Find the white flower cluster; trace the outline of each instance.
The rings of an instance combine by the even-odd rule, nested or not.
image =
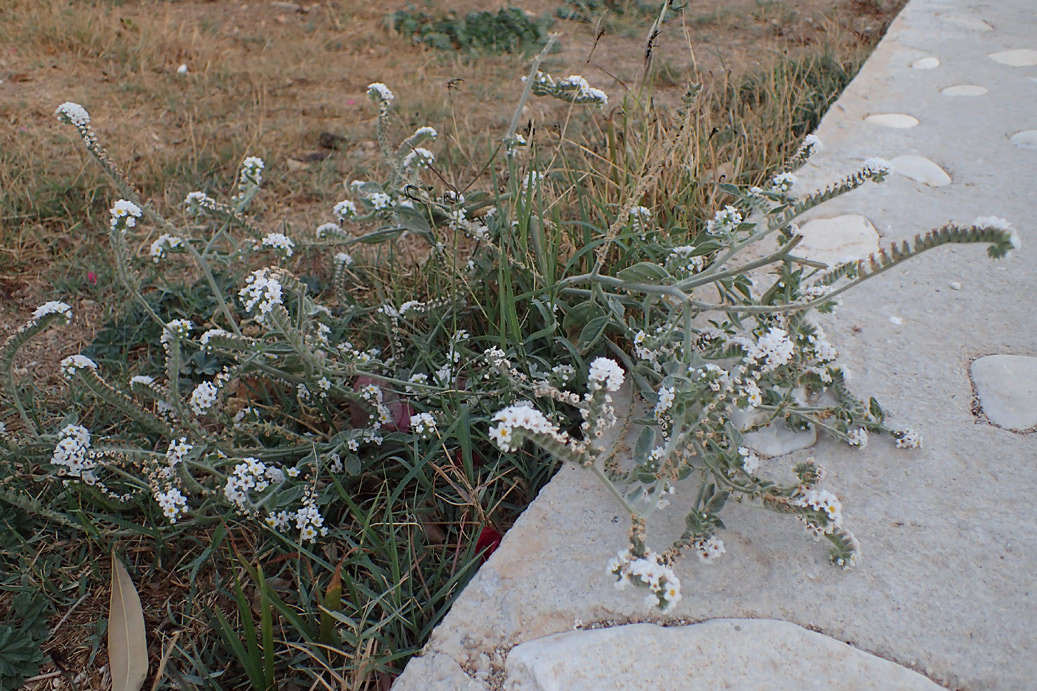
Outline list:
[[[354,202],[350,200],[342,200],[335,204],[333,211],[334,215],[342,222],[355,218],[358,214],[357,208]],[[322,237],[320,230],[318,227],[318,237]]]
[[[118,230],[124,233],[130,228],[135,227],[138,219],[142,218],[142,212],[139,206],[130,201],[121,199],[114,204],[110,210],[110,226],[112,230]]]
[[[562,443],[566,443],[568,439],[537,409],[527,402],[522,402],[498,411],[491,420],[500,423],[490,429],[489,434],[490,438],[502,451],[509,452],[517,450],[516,428],[530,432],[547,435]]]
[[[311,489],[307,489],[303,502],[303,506],[296,511],[295,518],[296,527],[300,532],[300,540],[304,542],[314,542],[317,536],[327,536],[328,528],[324,526],[324,520],[317,506],[315,493]]]
[[[353,258],[347,253],[339,253],[335,255],[335,260],[337,264],[343,267],[352,265],[354,262]]]
[[[367,94],[374,100],[380,104],[390,105],[394,99],[394,94],[384,83],[376,82],[368,85],[367,90]]]
[[[847,443],[852,446],[856,446],[862,450],[868,445],[868,434],[866,429],[862,428],[858,428],[849,432],[846,439]]]
[[[163,491],[156,491],[153,496],[155,500],[161,508],[166,518],[172,523],[176,523],[179,518],[187,511],[187,503],[186,499],[178,488],[174,487],[170,487]]]
[[[166,452],[165,461],[168,467],[172,468],[183,462],[186,457],[192,450],[193,446],[187,442],[186,436],[181,438],[171,441]]]
[[[421,147],[417,147],[412,150],[403,158],[402,163],[404,169],[409,169],[414,168],[419,170],[428,168],[435,162],[435,157],[433,153],[426,148]]]
[[[666,268],[679,278],[686,277],[699,272],[705,267],[705,258],[700,255],[694,255],[696,248],[690,245],[672,247],[665,261]]]
[[[654,408],[653,414],[656,421],[662,424],[667,420],[667,412],[673,405],[675,398],[675,387],[661,387],[658,392],[658,397],[657,402]]]
[[[742,467],[745,472],[750,475],[753,475],[759,467],[760,459],[756,453],[752,449],[743,446],[738,448],[737,451],[738,455],[742,457]]]
[[[833,362],[838,356],[838,352],[834,346],[827,340],[825,332],[819,325],[815,325],[813,334],[809,336],[807,340],[813,353],[814,358],[819,362],[824,363]]]
[[[813,134],[808,134],[804,139],[799,149],[793,157],[805,159],[817,154],[823,150],[822,140]]]
[[[437,432],[437,423],[435,417],[429,413],[419,413],[412,416],[410,422],[414,432],[423,438],[427,439],[432,437]]]
[[[58,466],[60,475],[76,477],[91,485],[96,483],[96,478],[93,471],[97,468],[97,463],[88,455],[91,445],[91,435],[85,427],[77,425],[67,425],[59,432],[59,439],[52,454],[51,463]]]
[[[760,336],[757,342],[747,347],[746,360],[750,363],[761,363],[761,372],[769,372],[774,370],[790,361],[794,352],[794,343],[789,339],[787,331],[777,327],[771,327],[764,335]]]
[[[885,159],[873,157],[866,160],[863,165],[863,169],[866,174],[873,176],[882,176],[888,173],[890,169],[890,163]]]
[[[796,495],[792,497],[791,503],[796,506],[807,508],[823,514],[827,520],[824,526],[806,517],[801,517],[806,524],[808,532],[816,538],[832,533],[836,528],[840,528],[842,524],[842,505],[838,498],[828,490],[814,489],[802,490]]]
[[[79,104],[72,102],[65,102],[57,107],[55,113],[59,118],[63,118],[75,127],[80,128],[88,126],[90,122],[90,117],[87,111]]]
[[[722,237],[728,237],[735,231],[737,227],[744,220],[741,212],[731,205],[727,205],[722,209],[716,212],[713,218],[707,222],[706,230],[711,235]]]
[[[262,172],[265,167],[263,160],[260,157],[250,156],[244,159],[242,163],[242,167],[238,183],[241,188],[256,186],[260,186]]]
[[[392,198],[387,194],[383,192],[372,192],[367,198],[375,211],[385,210],[392,207]]]
[[[711,535],[708,537],[700,537],[695,540],[693,545],[700,560],[706,563],[711,563],[717,559],[723,554],[726,553],[726,549],[721,539]]]
[[[199,191],[192,191],[186,196],[183,203],[189,213],[198,215],[204,212],[213,211],[219,209],[219,204],[212,198],[203,192]]]
[[[615,587],[621,590],[632,584],[648,588],[651,592],[645,598],[645,604],[649,607],[658,608],[665,612],[671,611],[682,598],[680,591],[681,584],[679,579],[671,568],[659,563],[659,556],[649,550],[643,558],[634,558],[630,550],[618,552],[617,557],[610,560],[608,564],[608,573],[617,577]]]
[[[1011,247],[1015,250],[1021,249],[1021,240],[1019,235],[1008,220],[1002,217],[994,216],[977,217],[972,224],[978,227],[999,230],[1011,233],[1009,240]]]
[[[174,319],[166,324],[160,337],[160,341],[164,349],[168,351],[170,341],[174,339],[178,341],[188,337],[193,326],[191,320],[181,319]]]
[[[271,248],[277,250],[287,258],[293,255],[295,244],[289,237],[282,233],[270,233],[265,236],[261,242],[261,247]]]
[[[81,370],[87,369],[96,370],[97,366],[95,362],[86,356],[76,354],[62,359],[59,364],[60,370],[66,379],[70,379]]]
[[[251,499],[250,492],[262,493],[273,486],[279,485],[285,481],[285,474],[276,464],[267,464],[253,457],[246,457],[236,466],[224,485],[224,495],[226,499],[237,507],[240,512],[247,515],[252,514],[255,510]]]
[[[608,96],[604,91],[590,86],[586,79],[579,75],[571,75],[557,82],[548,74],[537,71],[532,87],[532,93],[539,96],[551,96],[569,103],[578,104],[596,104],[603,107],[608,104]],[[523,81],[527,80],[523,76]]]
[[[373,406],[375,410],[374,419],[372,426],[376,429],[380,429],[382,425],[390,423],[393,418],[392,413],[388,407],[384,404],[384,395],[382,389],[378,386],[374,384],[367,384],[359,389],[358,393],[364,400]]]
[[[157,263],[164,258],[168,250],[178,249],[182,247],[183,243],[181,239],[173,235],[167,233],[162,235],[151,244],[150,251],[150,256],[153,262]]]
[[[762,393],[756,381],[752,380],[748,380],[745,384],[740,395],[746,397],[746,405],[747,409],[759,407],[762,403]]]
[[[232,334],[221,328],[212,328],[203,333],[199,340],[203,348],[207,352],[212,352],[213,347],[211,341],[215,338],[223,338],[232,337]]]
[[[777,175],[771,180],[768,191],[776,195],[787,197],[790,193],[797,181],[796,177],[791,173],[785,172]]]
[[[282,287],[280,283],[269,269],[261,269],[251,273],[246,282],[246,286],[239,292],[239,296],[247,313],[254,313],[254,317],[257,322],[263,323],[267,315],[277,306],[283,305]]]
[[[32,316],[32,321],[37,321],[50,314],[59,314],[66,324],[71,319],[72,315],[71,307],[66,303],[58,301],[49,301],[38,307],[34,312]]]
[[[912,449],[921,448],[923,444],[922,435],[916,431],[908,429],[908,430],[893,433],[896,437],[896,447]]]
[[[203,415],[216,404],[219,390],[212,382],[203,382],[197,385],[190,396],[189,403],[191,410],[197,415]]]
[[[615,392],[619,390],[624,380],[624,372],[615,361],[604,357],[599,357],[590,363],[588,378],[592,391],[600,389],[603,387],[610,392]]]

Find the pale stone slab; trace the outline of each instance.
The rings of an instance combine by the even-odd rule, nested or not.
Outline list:
[[[1002,427],[1019,431],[1037,427],[1037,357],[1014,355],[994,355],[976,359],[972,364],[971,374],[984,414],[994,423]]]
[[[940,60],[932,55],[927,57],[921,58],[916,60],[911,63],[911,67],[914,69],[923,70],[934,69],[940,65]]]
[[[1016,146],[1022,148],[1033,149],[1037,149],[1037,130],[1027,130],[1016,133],[1010,137],[1010,142]]]
[[[953,97],[967,97],[983,95],[988,93],[988,89],[979,85],[965,84],[963,85],[955,85],[942,89],[941,93],[946,96]]]
[[[796,248],[796,253],[805,257],[831,264],[863,258],[879,249],[879,236],[873,225],[866,217],[856,214],[849,214],[831,218],[815,219],[807,222],[799,230],[804,239]]]
[[[1037,50],[1027,49],[1015,49],[991,54],[988,57],[998,63],[1014,67],[1032,66],[1037,65]]]
[[[895,173],[932,187],[939,187],[951,184],[951,177],[937,164],[928,158],[917,155],[903,155],[895,158],[890,161],[891,168]]]
[[[899,129],[907,129],[917,126],[919,123],[918,119],[910,115],[899,113],[881,113],[867,116],[866,121],[872,124],[884,127]]]
[[[651,691],[666,689],[686,691],[712,691],[716,689],[749,689],[775,691],[830,691],[834,689],[853,689],[857,691],[940,691],[942,687],[913,671],[854,648],[834,639],[779,620],[719,619],[689,626],[662,627],[654,624],[635,624],[603,629],[563,633],[523,643],[510,651],[506,664],[505,691]]]
[[[394,683],[394,688],[407,688],[443,691],[486,691],[488,687],[483,683],[467,674],[451,656],[440,653],[432,652],[424,655],[416,656],[409,661],[403,673]]]

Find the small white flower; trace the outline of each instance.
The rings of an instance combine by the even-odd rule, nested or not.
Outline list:
[[[435,417],[429,413],[419,413],[411,417],[411,424],[412,428],[416,433],[424,438],[429,438],[437,431],[437,425]]]
[[[156,501],[162,509],[164,516],[172,523],[176,523],[179,518],[186,512],[187,506],[186,498],[182,494],[179,489],[172,487],[163,492],[157,492],[153,495]]]
[[[193,326],[191,320],[179,319],[174,319],[167,323],[164,328],[160,340],[164,348],[168,350],[170,341],[173,340],[179,340],[188,337]]]
[[[847,443],[852,446],[856,446],[863,450],[868,445],[868,434],[866,429],[862,428],[857,428],[857,429],[850,431],[847,436]]]
[[[188,68],[186,64],[181,64],[177,69],[177,73],[180,75],[186,75],[188,71]]]
[[[339,264],[343,266],[348,266],[353,264],[353,260],[350,254],[344,253],[339,253],[335,255],[335,261]]]

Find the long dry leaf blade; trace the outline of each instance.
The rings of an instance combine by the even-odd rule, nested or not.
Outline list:
[[[112,552],[112,584],[108,631],[108,652],[113,691],[140,691],[148,673],[148,658],[144,618],[138,594],[126,569]]]

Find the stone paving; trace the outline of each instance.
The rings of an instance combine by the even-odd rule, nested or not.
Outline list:
[[[829,470],[825,486],[843,498],[845,520],[864,546],[860,564],[849,573],[831,568],[822,547],[807,540],[797,523],[743,504],[725,508],[727,554],[713,565],[686,558],[678,566],[684,598],[668,617],[651,616],[637,595],[612,589],[605,562],[626,544],[627,519],[593,478],[566,467],[531,505],[394,686],[397,691],[437,689],[821,689],[1037,689],[1037,414],[1037,194],[1037,7],[1032,0],[911,0],[868,62],[818,128],[826,149],[797,174],[801,191],[823,186],[875,156],[891,160],[893,172],[885,184],[867,186],[818,208],[803,229],[810,255],[826,261],[856,256],[943,225],[993,215],[1011,220],[1022,238],[1022,248],[1005,261],[990,261],[979,246],[940,247],[850,292],[824,327],[854,375],[853,389],[880,399],[895,424],[923,431],[924,448],[907,452],[882,439],[861,450],[809,437],[758,439],[758,447],[785,454],[765,460],[761,471],[785,478],[792,463],[812,455]],[[681,532],[683,515],[673,509],[650,527],[660,546]]]

